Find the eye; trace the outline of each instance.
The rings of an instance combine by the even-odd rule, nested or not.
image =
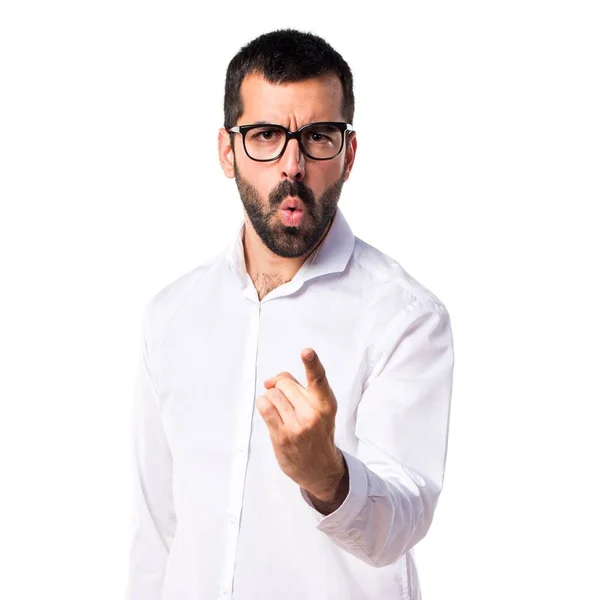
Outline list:
[[[272,141],[280,139],[281,135],[281,131],[276,129],[261,129],[253,130],[251,134],[252,140],[259,141]]]
[[[320,125],[308,129],[304,131],[303,139],[306,143],[314,145],[328,145],[333,143],[339,137],[339,133],[337,129],[324,125]]]

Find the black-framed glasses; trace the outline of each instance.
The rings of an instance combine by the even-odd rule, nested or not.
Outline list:
[[[296,139],[303,153],[313,160],[330,160],[339,155],[344,145],[345,133],[355,131],[350,123],[325,121],[306,124],[294,132],[280,125],[264,123],[234,126],[229,129],[228,133],[240,133],[245,151],[249,158],[256,161],[263,162],[276,160],[284,154],[290,139]]]

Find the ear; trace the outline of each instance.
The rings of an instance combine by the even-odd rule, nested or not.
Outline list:
[[[218,152],[220,165],[226,177],[233,179],[235,177],[233,163],[234,165],[234,158],[233,149],[230,143],[230,135],[225,128],[220,128],[218,134]]]
[[[357,132],[353,131],[348,134],[348,138],[346,142],[346,146],[345,155],[347,165],[344,180],[345,182],[348,179],[354,163],[356,150],[357,148],[356,133]]]

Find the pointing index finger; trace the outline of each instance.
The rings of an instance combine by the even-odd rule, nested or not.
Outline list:
[[[327,386],[327,380],[325,370],[317,354],[311,347],[302,351],[301,355],[303,359],[305,367],[307,379],[307,389],[324,390]]]

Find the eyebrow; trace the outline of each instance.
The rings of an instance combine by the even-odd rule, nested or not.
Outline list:
[[[287,127],[279,123],[275,123],[271,121],[261,120],[251,123],[256,125],[263,124],[267,124],[278,125],[282,127]],[[323,121],[311,121],[309,122],[304,125],[313,124],[311,123],[323,122]],[[326,122],[328,122],[329,121],[324,121]],[[301,127],[304,126],[303,124]]]
[[[279,125],[283,127],[285,126],[275,123],[271,121],[261,120],[257,120],[259,121],[253,121],[252,124],[255,125],[266,124],[275,125]]]

